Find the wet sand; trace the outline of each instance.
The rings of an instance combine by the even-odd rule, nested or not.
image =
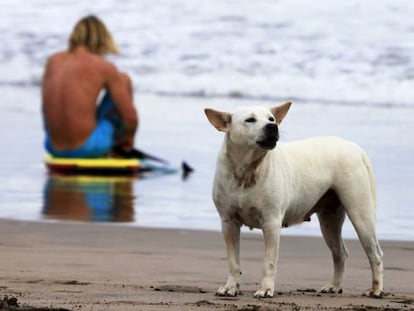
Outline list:
[[[329,252],[321,238],[282,236],[275,298],[257,300],[252,297],[260,279],[263,249],[263,242],[260,234],[242,234],[241,259],[243,273],[241,281],[241,295],[235,298],[214,297],[215,290],[225,281],[227,274],[227,264],[223,240],[219,232],[179,230],[161,230],[112,225],[77,223],[41,223],[0,220],[0,295],[16,298],[21,310],[40,310],[35,308],[47,308],[43,310],[261,310],[414,310],[413,262],[414,242],[382,241],[381,245],[385,254],[385,297],[381,299],[364,298],[360,295],[370,284],[370,272],[367,260],[358,242],[349,239],[346,243],[350,251],[344,283],[344,293],[339,295],[321,294],[316,291],[331,277],[332,266]]]

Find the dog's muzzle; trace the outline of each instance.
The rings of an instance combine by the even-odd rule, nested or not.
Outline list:
[[[263,130],[262,134],[260,138],[261,139],[256,142],[261,148],[266,149],[273,149],[276,145],[277,142],[279,138],[279,134],[278,127],[277,125],[273,123],[268,123],[263,129]]]

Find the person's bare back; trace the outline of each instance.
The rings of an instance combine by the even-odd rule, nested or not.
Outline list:
[[[104,79],[103,74],[106,64],[96,56],[92,55],[83,48],[81,48],[72,53],[68,52],[58,53],[50,57],[47,66],[43,83],[43,111],[46,122],[46,126],[49,132],[53,146],[58,150],[73,149],[81,146],[96,126],[96,102],[99,92],[104,86]]]

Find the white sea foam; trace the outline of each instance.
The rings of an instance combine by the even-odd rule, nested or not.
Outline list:
[[[157,1],[148,0],[124,2],[97,0],[93,6],[82,1],[58,1],[53,3],[37,0],[29,2],[19,1],[2,1],[0,28],[4,44],[0,45],[0,84],[28,85],[40,83],[46,57],[52,52],[66,48],[66,40],[75,22],[85,14],[94,13],[102,17],[112,31],[122,50],[122,56],[113,60],[132,75],[137,92],[174,95],[235,96],[262,99],[298,98],[302,101],[414,107],[414,46],[412,17],[414,13],[414,2],[406,0],[327,1],[321,0],[313,1],[311,6],[307,0],[256,1],[238,0],[210,1],[161,0]]]

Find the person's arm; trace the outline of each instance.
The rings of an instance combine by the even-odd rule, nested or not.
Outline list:
[[[126,77],[117,70],[114,65],[109,65],[107,70],[108,74],[107,85],[108,90],[114,102],[118,109],[124,126],[125,134],[120,140],[121,147],[127,151],[133,148],[134,139],[134,135],[137,129],[138,125],[138,115],[136,110],[133,104],[132,92],[130,82],[126,80]]]

